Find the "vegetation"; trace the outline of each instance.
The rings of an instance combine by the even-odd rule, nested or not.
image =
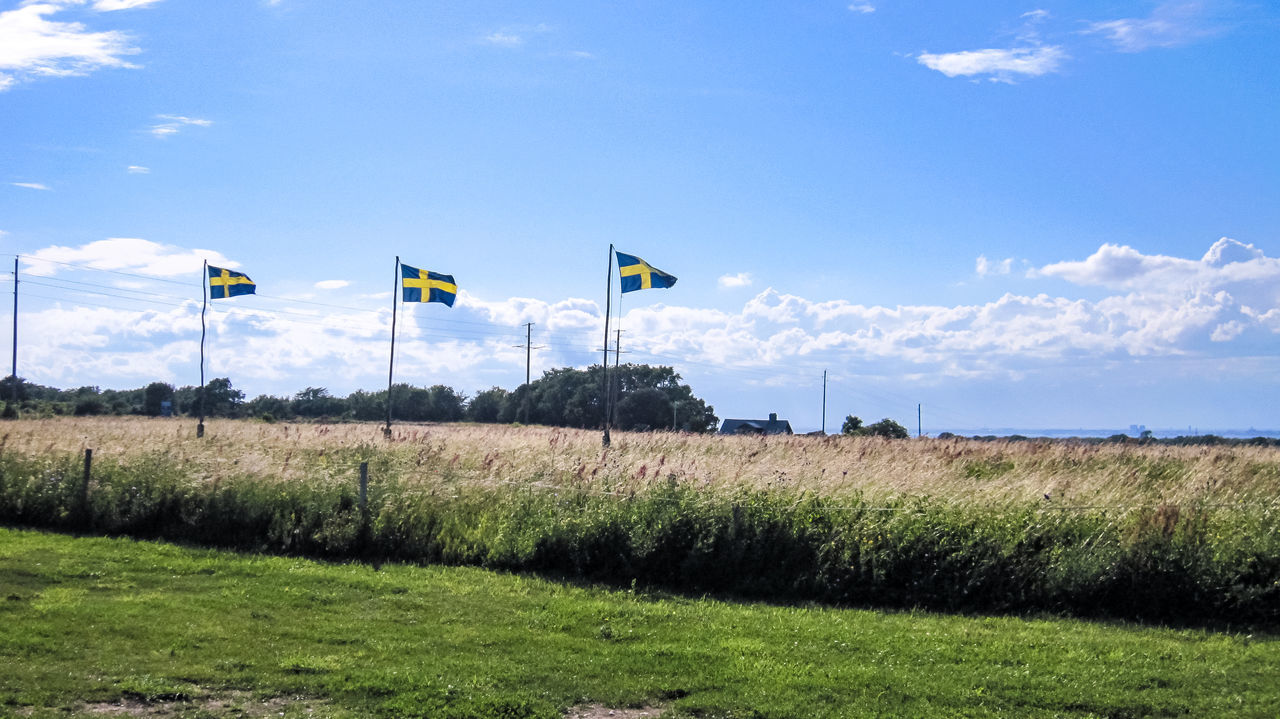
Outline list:
[[[0,453],[0,521],[24,525],[184,540],[245,549],[324,557],[477,565],[684,591],[872,606],[977,611],[1049,612],[1195,624],[1280,627],[1280,457],[1273,448],[1177,448],[887,440],[880,438],[749,438],[619,433],[612,448],[601,450],[597,433],[553,429],[451,426],[402,427],[384,444],[375,426],[271,425],[223,422],[213,424],[205,441],[197,443],[185,422],[62,420],[10,423]],[[361,512],[355,480],[359,463],[367,461],[372,483],[367,509]],[[79,449],[87,437],[97,446],[87,493]]]
[[[910,436],[906,428],[894,420],[887,418],[873,424],[864,426],[862,421],[858,416],[848,415],[845,420],[842,427],[842,434],[850,436],[874,436],[892,439],[906,439]]]
[[[157,381],[137,390],[104,390],[89,386],[69,391],[37,385],[10,376],[0,382],[0,396],[7,400],[17,394],[18,402],[6,401],[3,418],[64,416],[127,415],[161,416],[164,402],[168,402],[174,415],[232,418],[381,421],[387,418],[387,392],[357,391],[345,398],[333,396],[326,387],[307,387],[290,398],[262,395],[249,401],[227,378],[214,378],[202,388],[189,386],[178,388]],[[443,384],[421,389],[401,382],[392,387],[392,418],[401,422],[451,422],[465,419],[475,422],[537,424],[584,428],[600,428],[604,417],[604,391],[600,365],[583,370],[564,368],[548,371],[540,378],[511,392],[496,387],[479,392],[473,399]],[[623,430],[674,429],[696,432],[712,431],[718,423],[712,407],[697,397],[672,368],[627,364],[610,370],[614,425]]]
[[[317,563],[120,540],[80,538],[0,529],[0,623],[0,715],[34,717],[117,715],[211,717],[562,717],[568,708],[615,716],[718,717],[862,717],[935,716],[1065,718],[1168,716],[1273,717],[1280,699],[1280,645],[1269,637],[1107,625],[1070,620],[990,618],[743,604],[555,584],[537,578],[459,568]]]

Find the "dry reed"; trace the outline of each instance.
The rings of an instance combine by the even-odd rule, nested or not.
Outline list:
[[[1062,441],[887,440],[873,437],[740,437],[663,433],[614,433],[612,447],[602,449],[599,432],[559,428],[464,424],[398,424],[388,442],[376,423],[306,424],[219,420],[208,423],[205,439],[196,440],[194,422],[183,419],[103,418],[57,418],[5,422],[0,449],[28,456],[71,453],[91,447],[97,455],[125,462],[160,459],[186,467],[193,481],[213,481],[231,474],[280,481],[349,480],[358,461],[377,461],[380,470],[427,484],[442,480],[489,484],[510,483],[608,492],[637,493],[656,483],[674,482],[711,493],[774,489],[833,498],[856,495],[872,500],[917,497],[958,505],[1038,502],[1047,507],[1125,507],[1191,503],[1276,505],[1280,487],[1280,448],[1257,446],[1174,446],[1154,444],[1104,444]]]

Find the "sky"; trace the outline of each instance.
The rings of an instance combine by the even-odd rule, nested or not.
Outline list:
[[[227,377],[250,398],[322,387],[337,395],[386,387],[393,311],[397,312],[395,381],[472,393],[495,386],[511,389],[549,369],[600,362],[607,288],[624,361],[673,366],[720,418],[762,418],[775,411],[798,431],[838,431],[845,415],[898,421],[914,433],[1009,428],[1280,429],[1280,6],[1260,1],[797,2],[736,5],[701,2],[341,2],[337,0],[0,0],[0,297],[12,297],[17,260],[17,375],[41,385],[130,389],[156,381],[199,384],[203,261],[249,274],[258,293],[208,303],[205,378]],[[458,302],[396,304],[396,261],[456,277]],[[611,245],[679,278],[674,287],[618,294],[617,269],[606,275]]]

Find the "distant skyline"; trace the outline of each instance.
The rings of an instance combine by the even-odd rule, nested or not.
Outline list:
[[[198,384],[201,261],[248,273],[260,294],[211,304],[207,377],[227,376],[250,397],[326,386],[334,395],[386,386],[394,259],[457,278],[457,305],[404,305],[398,329],[396,380],[475,391],[524,382],[526,322],[533,322],[533,372],[600,362],[608,244],[680,278],[674,288],[637,291],[613,298],[625,361],[672,365],[721,418],[786,417],[799,432],[821,427],[822,373],[828,371],[826,430],[837,431],[846,414],[916,427],[916,404],[923,404],[923,431],[1011,428],[1280,428],[1280,131],[1280,7],[1243,1],[983,3],[834,2],[743,8],[701,3],[607,7],[587,2],[358,4],[325,1],[0,0],[0,254],[5,336],[12,323],[12,261],[20,255],[19,376],[45,385],[134,388],[152,381]]]

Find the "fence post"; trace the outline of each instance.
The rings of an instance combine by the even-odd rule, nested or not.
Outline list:
[[[79,489],[78,504],[78,509],[85,524],[89,524],[91,520],[91,516],[88,501],[89,484],[91,476],[92,455],[93,450],[86,447],[84,455],[84,463],[83,480]]]
[[[358,552],[363,556],[367,550],[369,536],[370,532],[367,500],[368,478],[368,461],[361,463],[359,469],[359,496],[358,500],[360,515],[360,525],[358,539]]]

